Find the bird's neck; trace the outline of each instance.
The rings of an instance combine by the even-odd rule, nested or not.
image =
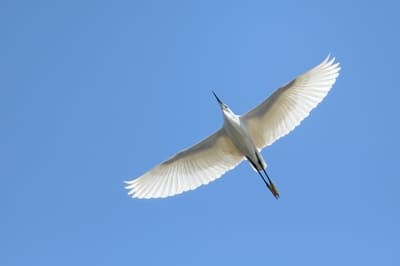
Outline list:
[[[223,111],[224,120],[226,121],[226,122],[239,124],[240,122],[239,116],[234,113],[230,110],[225,110],[227,111]]]

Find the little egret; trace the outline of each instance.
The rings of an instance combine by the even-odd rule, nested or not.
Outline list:
[[[220,100],[214,92],[213,93],[218,102],[223,115],[224,123],[221,129],[197,144],[180,152],[136,179],[126,182],[129,195],[135,198],[162,198],[182,193],[191,190],[215,180],[220,177],[226,172],[234,168],[246,158],[254,170],[258,173],[269,190],[277,200],[280,194],[266,172],[267,165],[260,152],[265,147],[270,145],[293,130],[325,97],[335,82],[340,70],[339,63],[335,62],[335,58],[328,56],[324,61],[312,69],[297,77],[287,84],[275,91],[272,95],[259,105],[245,114],[240,116],[233,113],[229,107]]]

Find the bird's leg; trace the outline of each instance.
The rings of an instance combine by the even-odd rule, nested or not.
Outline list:
[[[257,171],[260,176],[261,177],[263,181],[269,189],[272,193],[272,190],[270,184],[266,181],[264,177],[260,171]]]
[[[267,178],[269,182],[269,187],[267,184],[267,186],[270,190],[276,199],[280,198],[279,197],[279,193],[276,188],[275,186],[269,177],[265,169],[263,169],[263,171]],[[265,180],[264,181],[265,183]]]
[[[258,163],[261,167],[263,171],[269,182],[269,184],[267,186],[276,199],[280,198],[279,197],[279,194],[276,188],[271,180],[268,175],[265,169],[264,164],[263,164],[260,156],[259,153],[255,153],[256,156],[258,160]],[[264,178],[263,177],[264,182],[266,182]],[[259,172],[260,174],[260,169]]]
[[[265,174],[269,182],[267,182],[261,172],[261,170],[257,170],[257,168],[256,164],[248,157],[246,157],[249,162],[251,163],[254,168],[258,173],[267,187],[277,200],[279,198],[279,194],[277,190],[272,182],[269,177],[264,168],[263,171]]]
[[[267,182],[261,172],[262,171],[258,171],[259,174],[262,179],[268,188],[277,200],[279,198],[279,194],[277,190],[272,182],[269,178],[267,175],[267,177],[269,182]],[[265,171],[264,172],[265,174]]]

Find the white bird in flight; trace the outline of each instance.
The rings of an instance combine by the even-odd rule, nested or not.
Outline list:
[[[339,63],[335,62],[335,58],[328,56],[324,61],[277,90],[262,103],[244,115],[237,115],[213,93],[219,103],[224,119],[224,123],[221,129],[197,144],[180,152],[136,179],[126,182],[129,195],[135,198],[162,198],[182,193],[191,190],[215,180],[228,171],[234,168],[246,158],[254,170],[258,172],[263,181],[275,198],[279,198],[278,191],[265,170],[267,165],[260,152],[265,147],[270,145],[293,130],[325,97],[335,82],[340,70]]]

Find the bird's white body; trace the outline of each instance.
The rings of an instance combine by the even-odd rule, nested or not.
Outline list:
[[[245,114],[240,116],[236,115],[214,94],[220,105],[224,120],[223,127],[207,138],[195,145],[179,153],[157,166],[138,178],[126,182],[129,196],[140,198],[162,198],[182,193],[208,183],[220,177],[226,172],[232,169],[245,159],[249,161],[251,165],[260,175],[274,196],[278,198],[279,194],[265,171],[267,165],[260,152],[265,147],[270,145],[293,130],[325,97],[335,82],[339,74],[340,66],[334,59],[328,56],[324,61],[277,90],[268,98],[256,107]],[[262,171],[268,179],[268,183],[262,175]]]
[[[227,106],[225,110],[224,108],[222,111],[224,119],[223,129],[231,140],[233,144],[240,152],[245,157],[256,163],[256,170],[261,170],[266,168],[266,164],[265,161],[255,145],[248,129],[245,123],[241,120],[240,116],[234,114]],[[261,159],[259,164],[259,159]]]

